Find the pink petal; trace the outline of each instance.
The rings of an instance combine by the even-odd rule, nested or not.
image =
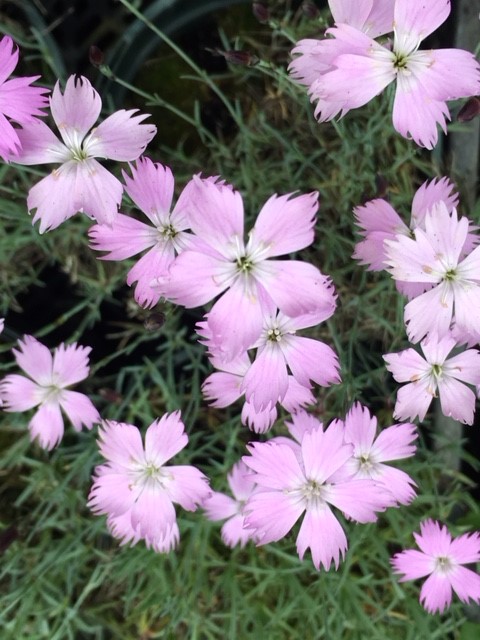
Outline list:
[[[89,361],[88,357],[91,351],[91,347],[84,347],[76,344],[66,345],[62,344],[55,349],[53,357],[52,372],[52,378],[55,384],[64,387],[72,385],[81,381],[88,377],[89,373]]]
[[[394,14],[396,43],[398,38],[400,47],[411,47],[417,45],[440,26],[447,18],[450,13],[450,0],[429,0],[419,3],[415,0],[404,0],[395,2]]]
[[[469,425],[473,424],[475,409],[476,397],[473,391],[469,389],[466,385],[452,378],[444,376],[439,380],[438,389],[442,412],[445,416],[449,416],[461,422]]]
[[[442,613],[450,606],[452,597],[452,589],[448,575],[433,572],[426,580],[422,587],[420,595],[420,601],[426,610],[430,613]]]
[[[455,289],[455,317],[456,327],[458,331],[475,336],[480,343],[480,285],[472,283],[460,283]]]
[[[448,576],[451,586],[461,601],[467,603],[471,600],[478,603],[480,600],[480,575],[471,570],[464,567],[455,567],[455,570],[451,572]]]
[[[330,279],[322,274],[318,269],[309,263],[293,260],[268,260],[258,277],[259,281],[281,311],[286,315],[291,317],[323,310],[325,320],[333,314],[335,307],[335,300],[334,291]]]
[[[242,383],[243,378],[239,376],[225,372],[214,372],[206,378],[202,386],[202,390],[205,400],[213,406],[217,408],[223,408],[228,406],[240,398],[243,393],[240,388]]]
[[[397,397],[394,412],[395,419],[404,420],[414,419],[418,416],[419,420],[423,421],[433,398],[437,396],[435,393],[436,389],[432,388],[428,379],[423,380],[419,380],[400,388],[397,393]]]
[[[10,36],[4,35],[0,41],[0,85],[3,84],[14,70],[18,62],[19,52],[18,54],[18,49]]]
[[[164,532],[176,521],[176,516],[174,507],[167,493],[162,490],[157,491],[153,488],[145,486],[136,498],[131,508],[131,519],[133,528],[143,536],[154,539],[163,536]]]
[[[380,481],[387,491],[391,493],[396,502],[402,505],[408,505],[415,498],[416,493],[413,487],[416,484],[408,474],[401,470],[384,464],[379,464],[379,475],[373,478],[375,481]]]
[[[452,320],[454,296],[453,292],[448,283],[448,282],[439,285],[409,302],[405,307],[404,316],[408,338],[411,342],[415,343],[419,341],[429,333],[436,332],[441,339],[449,330]]]
[[[236,499],[240,501],[245,501],[251,494],[255,486],[255,482],[250,470],[241,459],[232,468],[228,476],[228,482],[231,490]]]
[[[99,439],[98,444],[101,455],[108,461],[127,470],[131,468],[132,462],[138,464],[144,461],[144,453],[142,439],[138,428],[133,425],[111,421],[103,421],[99,432]]]
[[[110,251],[107,255],[101,257],[101,259],[118,260],[123,260],[131,257],[156,244],[158,237],[157,230],[146,224],[126,215],[119,213],[111,226],[105,224],[92,226],[89,230],[90,246],[92,249],[100,251]]]
[[[251,430],[258,434],[266,433],[273,425],[277,418],[277,412],[276,405],[272,406],[268,406],[262,410],[256,410],[253,405],[246,401],[242,407],[241,418],[242,424],[246,425]]]
[[[263,311],[260,297],[247,294],[241,281],[237,281],[223,294],[213,306],[208,314],[208,324],[212,334],[213,343],[220,343],[222,347],[222,357],[228,362],[256,343],[262,333],[263,317]]]
[[[480,533],[475,532],[473,533],[467,533],[453,539],[450,545],[449,553],[455,562],[459,564],[467,564],[477,562],[480,560]]]
[[[111,517],[117,517],[128,512],[134,503],[135,496],[131,488],[131,482],[127,474],[114,472],[107,466],[104,465],[96,468],[96,476],[88,497],[88,501],[87,505],[96,515],[107,514]]]
[[[89,398],[84,394],[72,391],[63,391],[59,400],[60,405],[67,415],[76,431],[81,431],[83,424],[87,429],[91,429],[93,425],[101,421],[100,415]]]
[[[50,450],[59,444],[63,436],[64,430],[64,424],[59,405],[55,402],[49,402],[41,405],[30,421],[29,426],[31,440],[37,439],[40,446],[45,449]]]
[[[0,383],[0,397],[3,402],[3,410],[9,412],[22,412],[30,409],[40,404],[43,398],[42,389],[33,381],[23,376],[14,374],[9,374]]]
[[[25,124],[34,121],[36,116],[42,116],[46,115],[40,110],[48,105],[48,100],[43,94],[48,93],[49,89],[41,87],[30,86],[33,81],[37,80],[39,76],[15,78],[0,85],[0,110],[4,115],[21,124]]]
[[[5,162],[9,162],[14,155],[16,161],[21,148],[21,143],[15,130],[8,120],[0,112],[0,156]]]
[[[480,352],[476,350],[470,349],[451,358],[444,363],[443,370],[445,376],[452,377],[467,383],[476,385],[480,385]]]
[[[120,545],[130,544],[130,546],[134,546],[141,539],[141,535],[133,529],[131,522],[131,514],[129,510],[121,515],[117,516],[110,515],[107,519],[107,526],[112,536],[116,538],[120,539]]]
[[[409,549],[397,554],[390,560],[396,574],[405,574],[400,578],[400,582],[411,580],[415,580],[431,574],[434,569],[434,559],[429,555],[417,550]]]
[[[284,398],[288,388],[288,375],[284,357],[277,345],[267,341],[264,349],[259,353],[244,378],[243,383],[241,388],[245,391],[245,396],[248,402],[252,404],[256,411],[261,411],[273,406]]]
[[[159,285],[169,299],[188,308],[200,306],[205,304],[224,291],[229,285],[229,281],[222,281],[221,275],[225,267],[225,261],[207,254],[194,251],[187,250],[178,255],[170,269],[168,277],[160,280]]]
[[[314,227],[318,205],[318,192],[313,192],[308,194],[297,196],[290,194],[280,196],[274,195],[264,204],[250,233],[250,241],[253,246],[263,246],[268,247],[267,258],[292,253],[308,246],[314,241]]]
[[[385,510],[385,508],[391,504],[391,500],[384,488],[380,486],[375,482],[368,479],[351,479],[341,483],[328,486],[328,490],[325,491],[325,500],[339,509],[355,521],[364,523],[371,522],[375,522],[377,518],[376,512]]]
[[[141,257],[128,273],[126,283],[131,286],[137,281],[134,297],[137,303],[141,306],[149,308],[153,307],[159,300],[162,296],[161,288],[156,283],[157,279],[163,274],[167,273],[175,258],[174,249],[170,242],[166,241],[163,244],[159,242],[148,251],[145,255]]]
[[[343,426],[339,423],[334,422],[324,431],[319,428],[313,429],[309,431],[305,431],[301,440],[302,455],[305,472],[305,476],[310,480],[314,480],[319,485],[327,482],[330,477],[352,457],[353,453],[353,449],[352,445],[344,443],[344,435]]]
[[[146,214],[152,223],[156,226],[161,222],[167,221],[173,199],[174,183],[173,175],[169,167],[153,162],[148,157],[141,157],[136,162],[136,167],[130,166],[132,178],[123,170],[122,174],[126,185],[125,190],[140,210]]]
[[[305,483],[305,476],[302,470],[295,454],[289,446],[271,441],[264,443],[253,443],[247,446],[251,455],[242,457],[243,462],[256,473],[254,480],[258,484],[261,489],[268,489],[279,490],[274,492],[277,496],[286,489],[294,490]]]
[[[53,361],[52,356],[48,348],[35,339],[33,336],[25,335],[22,340],[19,340],[19,350],[12,349],[15,356],[18,366],[37,383],[42,386],[49,386],[52,382],[52,369]]]
[[[310,385],[307,387],[298,383],[296,379],[290,375],[288,377],[288,388],[286,394],[281,402],[282,406],[287,412],[291,413],[298,410],[301,407],[315,404],[316,400],[312,393]]]
[[[303,505],[297,500],[286,494],[276,491],[264,491],[252,495],[248,501],[245,510],[246,514],[245,523],[248,527],[255,530],[255,537],[260,545],[279,540],[284,537],[291,529],[302,514],[304,510]]]
[[[93,158],[82,162],[70,161],[64,164],[31,188],[28,196],[27,203],[29,210],[36,210],[33,222],[40,220],[40,233],[56,228],[63,222],[78,212],[82,211],[91,217],[96,218],[97,222],[110,224],[114,221],[122,196],[122,184]]]
[[[375,437],[377,426],[377,419],[371,415],[368,409],[357,402],[355,403],[347,414],[345,420],[345,430],[344,434],[345,442],[352,443],[355,448],[355,452],[365,453],[370,451]]]
[[[381,462],[402,459],[413,456],[416,450],[416,446],[411,443],[416,440],[418,436],[415,425],[410,423],[393,425],[381,431],[372,446],[371,451],[377,461]]]
[[[407,349],[401,352],[387,354],[383,356],[386,363],[387,370],[390,371],[397,382],[412,382],[426,375],[431,370],[431,365],[418,353],[413,349]]]
[[[173,478],[167,489],[169,495],[172,501],[179,504],[185,509],[190,511],[194,511],[207,500],[211,493],[207,477],[195,467],[187,465],[181,466],[168,466],[168,472]]]
[[[63,95],[61,93],[59,81],[55,85],[50,101],[52,115],[64,142],[70,148],[79,148],[84,137],[93,126],[99,117],[102,105],[101,98],[88,79],[82,76],[73,75],[68,78]]]
[[[310,386],[310,380],[322,386],[328,386],[339,382],[340,378],[338,370],[339,366],[338,359],[333,350],[326,344],[318,340],[296,336],[288,336],[288,341],[284,339],[281,344],[282,351],[293,376],[302,386]]]
[[[411,211],[412,215],[411,220],[411,227],[414,228],[422,224],[427,213],[441,201],[446,205],[448,213],[451,213],[454,208],[458,206],[459,197],[452,182],[446,177],[424,182],[415,194],[412,203]]]
[[[226,255],[227,246],[236,238],[243,243],[243,233],[244,215],[242,198],[239,192],[235,191],[229,186],[216,183],[211,180],[203,180],[194,175],[190,196],[191,206],[188,211],[192,231],[222,255]]]
[[[18,164],[27,165],[32,165],[50,163],[61,163],[68,162],[72,156],[69,150],[55,135],[52,131],[43,121],[37,120],[22,125],[22,129],[16,129],[15,132],[21,146],[21,150],[18,156],[14,159]]]
[[[92,157],[98,157],[121,161],[132,161],[137,159],[145,150],[148,144],[156,134],[156,126],[149,124],[139,124],[151,114],[134,115],[138,110],[126,110],[122,109],[113,113],[96,128],[91,133],[84,141],[83,146],[86,153]]]
[[[421,534],[413,533],[414,537],[417,544],[422,551],[427,554],[434,557],[442,556],[446,557],[450,555],[450,549],[452,538],[446,526],[442,526],[439,522],[428,519],[420,523]]]
[[[213,492],[204,502],[203,507],[207,519],[214,521],[225,519],[236,515],[238,507],[237,502],[231,497],[219,492]]]
[[[238,514],[226,521],[221,530],[222,541],[228,546],[232,548],[238,545],[243,548],[250,539],[255,539],[255,530],[247,527],[245,524],[245,516]]]
[[[340,524],[327,505],[321,509],[308,508],[306,512],[299,531],[296,543],[299,556],[302,561],[307,548],[311,549],[313,564],[318,571],[321,564],[327,572],[333,562],[337,570],[341,559],[339,558],[344,558],[348,545],[345,534]]]
[[[159,420],[155,420],[148,428],[145,437],[145,456],[149,463],[159,467],[183,449],[188,444],[188,437],[185,433],[185,428],[181,418],[180,410],[172,413],[163,415]]]

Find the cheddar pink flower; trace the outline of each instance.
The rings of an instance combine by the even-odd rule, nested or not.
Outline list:
[[[351,479],[344,466],[352,456],[354,446],[344,443],[342,425],[334,422],[324,431],[317,428],[303,434],[300,446],[301,452],[296,452],[291,446],[273,441],[248,445],[250,456],[242,457],[245,464],[255,472],[254,479],[258,486],[245,507],[246,525],[255,530],[255,535],[261,545],[280,540],[289,532],[300,517],[305,514],[297,538],[297,552],[302,560],[307,548],[311,549],[314,566],[319,570],[321,564],[328,571],[333,561],[336,569],[347,548],[347,539],[340,523],[331,510],[332,505],[357,522],[374,522],[376,518],[375,512],[385,510],[387,502],[384,489],[370,479]]]
[[[413,456],[417,448],[413,443],[418,436],[415,425],[410,423],[396,424],[382,430],[376,438],[377,424],[377,419],[371,415],[368,409],[356,402],[347,414],[344,422],[345,434],[345,442],[350,443],[354,446],[353,456],[347,465],[352,470],[354,478],[370,478],[383,486],[387,492],[391,493],[395,504],[409,504],[415,496],[414,487],[415,483],[411,477],[403,471],[384,463]]]
[[[475,349],[469,349],[450,358],[446,358],[458,342],[450,335],[440,338],[434,333],[420,343],[425,358],[412,348],[398,353],[391,353],[383,356],[389,370],[397,382],[407,382],[407,384],[399,389],[393,417],[400,419],[413,419],[418,416],[420,420],[424,419],[433,398],[438,394],[443,414],[467,424],[473,424],[475,405],[475,393],[467,385],[480,385],[480,352]]]
[[[94,481],[89,497],[88,506],[97,514],[107,514],[107,522],[112,534],[122,539],[122,544],[134,544],[143,538],[147,545],[160,552],[168,552],[176,546],[179,536],[174,504],[178,502],[185,510],[194,511],[210,494],[207,478],[196,468],[190,465],[172,466],[164,464],[184,448],[189,441],[178,411],[153,422],[146,431],[144,445],[139,429],[133,425],[105,420],[100,431],[99,448],[107,463],[96,468]]]
[[[453,538],[446,527],[435,521],[428,519],[420,524],[420,533],[413,533],[416,542],[420,550],[410,549],[396,554],[391,560],[394,572],[401,575],[400,582],[422,578],[428,576],[422,587],[420,595],[420,601],[425,609],[430,613],[443,613],[452,603],[452,589],[463,603],[467,603],[471,600],[478,603],[480,599],[480,575],[462,565],[476,563],[480,560],[480,537],[479,533],[466,534]]]
[[[203,507],[208,519],[214,521],[227,519],[221,530],[222,541],[228,546],[233,548],[238,545],[243,548],[250,539],[254,538],[254,531],[245,525],[245,504],[256,488],[251,470],[240,460],[233,467],[228,476],[228,482],[233,498],[223,493],[215,492],[206,500]]]
[[[48,105],[48,100],[45,95],[49,90],[42,87],[34,87],[30,85],[40,76],[21,77],[7,80],[17,65],[19,54],[11,37],[5,35],[0,41],[0,157],[5,161],[13,160],[18,161],[17,156],[21,150],[22,144],[18,134],[19,130],[13,127],[10,121],[25,125],[34,121],[39,116],[46,116],[41,110]]]
[[[419,50],[420,43],[447,19],[451,8],[449,0],[426,0],[420,3],[415,0],[396,0],[394,8],[394,37],[392,49],[381,45],[360,30],[347,24],[339,24],[326,32],[337,41],[338,56],[328,57],[327,62],[333,69],[318,76],[310,85],[309,92],[313,101],[318,101],[316,115],[320,121],[328,120],[336,115],[364,105],[381,92],[392,82],[397,82],[393,110],[393,125],[402,136],[413,139],[418,145],[431,149],[438,140],[437,123],[446,133],[446,120],[451,118],[446,101],[480,94],[480,67],[472,53],[458,49]]]
[[[469,338],[476,336],[480,341],[480,250],[478,246],[466,256],[462,258],[470,224],[467,218],[463,217],[458,220],[455,209],[450,216],[445,203],[441,202],[425,215],[425,231],[418,227],[414,231],[415,239],[400,235],[394,240],[385,240],[386,263],[389,271],[395,280],[425,284],[432,288],[416,297],[406,305],[404,314],[409,340],[415,343],[434,331],[441,337],[447,334],[454,321],[458,335],[464,332]]]
[[[189,227],[187,207],[189,202],[188,185],[180,195],[176,205],[172,208],[174,185],[174,178],[169,167],[154,162],[143,156],[131,167],[132,177],[123,172],[127,193],[136,205],[147,217],[151,224],[146,224],[132,217],[119,213],[111,225],[94,225],[89,231],[91,246],[94,250],[109,251],[107,255],[101,258],[105,260],[124,260],[148,249],[147,253],[131,268],[127,276],[127,284],[131,285],[136,282],[135,299],[141,306],[152,307],[158,302],[162,294],[158,286],[154,289],[151,284],[167,272],[176,257],[188,244],[191,235],[185,231]]]
[[[61,441],[64,431],[64,423],[61,411],[63,409],[76,431],[80,431],[84,425],[88,430],[96,423],[100,422],[100,416],[88,397],[84,394],[68,390],[67,387],[86,379],[89,374],[88,358],[91,348],[79,346],[75,343],[66,346],[62,344],[56,348],[52,356],[48,348],[31,336],[26,335],[19,343],[19,350],[13,350],[17,363],[29,377],[13,374],[6,376],[0,383],[0,395],[3,399],[5,411],[20,412],[39,406],[29,425],[31,439],[37,439],[41,447],[48,450],[52,449]]]
[[[70,76],[62,95],[58,81],[50,99],[51,112],[62,138],[62,143],[45,123],[38,121],[25,124],[18,134],[23,149],[15,161],[22,165],[61,164],[53,172],[31,188],[27,200],[29,212],[35,210],[34,223],[40,220],[39,233],[53,229],[78,212],[83,212],[100,223],[112,224],[117,214],[123,191],[121,182],[97,161],[97,157],[120,161],[133,161],[141,155],[157,131],[154,125],[140,124],[149,114],[135,115],[136,110],[119,110],[108,117],[97,127],[92,129],[100,114],[102,103],[99,95],[86,77]]]
[[[260,334],[265,303],[275,303],[285,314],[293,316],[325,309],[330,314],[334,312],[335,300],[330,281],[313,265],[295,260],[276,260],[272,258],[302,249],[313,242],[315,218],[318,194],[272,196],[263,206],[246,243],[244,239],[244,220],[243,203],[240,194],[227,185],[195,177],[189,212],[191,229],[195,235],[195,245],[180,254],[171,267],[169,278],[159,284],[166,296],[172,301],[190,308],[205,304],[216,297],[221,296],[210,310],[208,322],[215,341],[224,343],[224,361],[231,360],[242,351],[250,347]]]

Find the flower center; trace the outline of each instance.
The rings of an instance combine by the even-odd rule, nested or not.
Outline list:
[[[282,338],[282,334],[280,330],[281,329],[275,328],[269,328],[266,333],[266,337],[267,341],[276,342],[280,342]]]
[[[443,277],[443,281],[451,282],[457,279],[458,275],[455,269],[451,269],[447,270]]]
[[[441,573],[446,573],[450,572],[453,568],[453,566],[452,562],[450,558],[446,556],[440,556],[435,559],[436,570]]]
[[[177,230],[171,225],[173,224],[164,224],[163,226],[159,227],[158,228],[159,233],[163,240],[173,240],[178,234]]]
[[[407,55],[400,53],[394,53],[393,65],[397,72],[405,70],[406,72],[408,69],[408,55]]]
[[[442,377],[442,365],[438,364],[432,364],[431,367],[431,371],[432,375],[436,377],[438,379]]]
[[[138,465],[136,469],[132,470],[132,485],[135,485],[143,489],[147,487],[151,489],[166,489],[172,478],[171,474],[166,469],[151,462],[147,462]]]
[[[308,482],[303,486],[301,490],[301,494],[306,503],[306,507],[319,506],[325,504],[325,499],[324,497],[326,484],[320,484],[315,480],[308,480]]]
[[[236,260],[237,270],[239,273],[246,274],[250,273],[252,271],[254,264],[252,260],[249,256],[245,255],[246,256],[239,256]]]

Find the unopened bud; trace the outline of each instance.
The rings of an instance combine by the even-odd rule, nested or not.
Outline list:
[[[260,22],[267,22],[270,17],[270,12],[268,8],[264,3],[260,2],[253,2],[252,9],[254,15],[256,19]]]
[[[457,115],[457,120],[460,122],[468,122],[472,120],[480,114],[480,97],[472,97],[466,102],[460,110]]]
[[[100,48],[95,45],[91,45],[89,49],[89,60],[92,65],[96,67],[99,67],[104,64],[104,53]]]
[[[223,56],[227,62],[232,64],[244,66],[253,66],[259,62],[259,58],[250,52],[239,50],[231,50],[225,51],[217,50],[217,54]]]
[[[158,330],[163,326],[166,320],[166,315],[162,312],[152,312],[144,322],[144,328],[149,332]]]

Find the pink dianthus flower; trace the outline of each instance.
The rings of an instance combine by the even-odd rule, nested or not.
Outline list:
[[[214,521],[227,519],[222,527],[221,532],[222,539],[226,545],[232,548],[237,545],[243,548],[249,540],[254,537],[254,531],[245,525],[245,504],[255,489],[255,483],[252,478],[253,474],[243,462],[239,461],[233,467],[228,476],[228,482],[233,498],[223,493],[215,492],[206,500],[203,506],[208,519]]]
[[[17,66],[19,54],[11,37],[6,35],[0,41],[0,156],[6,161],[13,160],[18,161],[17,157],[22,148],[22,144],[19,135],[19,130],[13,127],[10,120],[23,125],[33,122],[37,116],[45,116],[41,109],[48,105],[48,99],[44,94],[48,92],[47,88],[30,86],[39,76],[22,77],[6,80]]]
[[[61,441],[64,431],[64,423],[61,412],[62,408],[76,431],[81,431],[82,425],[90,430],[94,424],[100,422],[100,416],[88,397],[84,394],[68,390],[67,387],[86,379],[89,374],[88,358],[91,348],[79,346],[75,343],[66,346],[62,344],[56,348],[52,356],[48,348],[27,334],[19,343],[19,350],[13,350],[17,363],[29,377],[15,374],[7,375],[0,383],[0,395],[4,403],[4,411],[21,412],[40,406],[29,424],[31,440],[37,438],[41,447],[50,450]]]
[[[353,520],[364,523],[376,521],[376,511],[384,511],[391,499],[380,485],[369,479],[351,479],[351,473],[344,467],[353,454],[353,445],[345,443],[343,425],[333,422],[325,431],[319,428],[304,433],[299,448],[272,441],[247,445],[251,455],[242,457],[245,464],[255,472],[254,480],[258,486],[245,507],[246,525],[255,530],[255,536],[261,545],[279,540],[285,536],[304,513],[304,518],[297,537],[297,551],[301,560],[307,549],[311,549],[314,566],[319,569],[321,564],[328,571],[332,562],[337,567],[347,548],[347,541],[343,528],[330,507],[334,506]]]
[[[424,419],[432,400],[438,394],[443,414],[467,424],[473,424],[475,405],[475,394],[467,385],[480,385],[480,352],[475,349],[468,349],[448,359],[446,358],[458,342],[450,334],[440,338],[433,332],[429,337],[421,342],[421,347],[425,357],[421,356],[418,352],[411,348],[398,353],[391,353],[383,356],[389,370],[397,382],[407,382],[407,384],[399,389],[393,417],[400,419],[413,419],[418,416],[420,420]]]
[[[480,599],[480,575],[462,565],[480,561],[480,536],[477,532],[453,538],[446,527],[435,521],[428,519],[420,524],[420,533],[413,533],[416,542],[420,550],[410,549],[398,553],[390,560],[396,574],[402,574],[400,582],[422,578],[428,576],[422,587],[420,595],[420,602],[429,613],[443,613],[451,604],[453,590],[462,602],[468,603],[470,599],[478,603]]]
[[[196,467],[189,465],[165,465],[167,461],[183,449],[189,440],[180,417],[180,412],[176,411],[153,422],[146,431],[144,445],[139,429],[131,424],[105,421],[99,431],[99,448],[107,463],[96,468],[93,485],[89,495],[88,505],[95,514],[107,514],[107,524],[114,536],[121,538],[122,544],[129,542],[134,544],[143,538],[147,545],[159,552],[168,552],[176,546],[179,536],[174,503],[189,511],[195,511],[210,494],[208,480]]]
[[[136,282],[135,299],[141,306],[152,307],[159,301],[162,293],[158,287],[152,288],[152,283],[167,272],[177,255],[188,245],[191,235],[185,231],[189,226],[188,217],[185,210],[189,201],[188,186],[182,192],[175,206],[171,211],[174,187],[174,178],[169,167],[153,162],[148,158],[142,156],[131,169],[132,177],[123,172],[127,193],[136,205],[147,217],[151,224],[149,225],[129,216],[119,213],[111,225],[97,224],[90,228],[89,233],[92,249],[110,252],[101,259],[108,260],[123,260],[147,249],[147,253],[131,268],[127,276],[127,284],[131,285]]]
[[[149,114],[135,115],[136,110],[119,110],[108,117],[99,125],[92,129],[100,114],[102,104],[100,96],[87,78],[80,76],[69,76],[63,95],[57,81],[50,99],[51,113],[61,135],[62,142],[44,122],[38,121],[24,124],[22,129],[17,132],[23,149],[14,161],[22,165],[61,164],[29,190],[27,201],[29,211],[35,210],[33,222],[40,220],[39,233],[53,229],[78,212],[83,212],[100,223],[111,224],[116,217],[123,193],[123,187],[120,181],[97,161],[97,157],[120,161],[132,161],[138,158],[156,133],[156,126],[148,124],[140,124]]]

